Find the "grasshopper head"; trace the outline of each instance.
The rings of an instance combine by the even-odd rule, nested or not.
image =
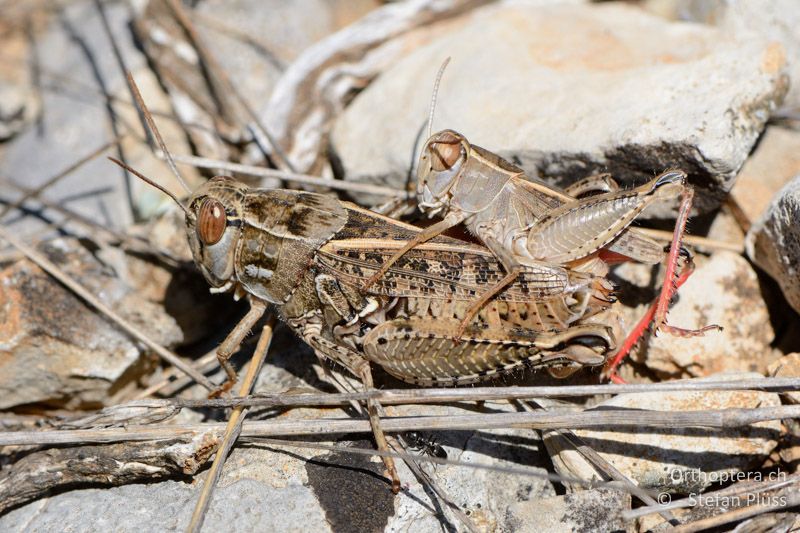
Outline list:
[[[417,171],[417,193],[420,209],[432,216],[447,210],[449,200],[450,190],[456,182],[469,155],[470,145],[462,135],[452,130],[444,130],[434,134],[428,139],[422,151]]]
[[[241,226],[243,197],[247,187],[229,177],[217,176],[208,181],[193,193],[189,200],[186,219],[187,235],[195,263],[199,266],[206,280],[215,288],[223,287],[234,274],[234,257]]]

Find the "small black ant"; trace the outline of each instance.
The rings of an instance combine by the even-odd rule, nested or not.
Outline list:
[[[447,459],[448,457],[446,450],[440,445],[434,437],[430,436],[426,436],[416,431],[410,431],[403,434],[406,440],[407,440],[409,449],[419,452],[420,454],[441,459]]]

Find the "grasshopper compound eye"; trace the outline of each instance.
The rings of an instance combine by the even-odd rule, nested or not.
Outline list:
[[[429,147],[431,155],[431,165],[434,170],[439,172],[451,169],[462,158],[462,148],[460,139],[452,135],[447,135],[445,131],[446,135],[442,135],[430,142]]]
[[[208,198],[204,200],[199,212],[197,223],[197,231],[200,241],[205,245],[212,245],[216,243],[221,239],[226,227],[226,215],[224,207],[218,200]]]

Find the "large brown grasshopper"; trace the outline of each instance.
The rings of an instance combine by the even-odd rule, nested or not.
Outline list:
[[[455,385],[471,383],[526,367],[552,368],[556,376],[584,366],[601,365],[616,346],[616,336],[602,314],[611,304],[610,285],[604,278],[580,271],[567,271],[565,292],[561,279],[552,279],[546,271],[526,270],[476,314],[477,326],[457,345],[451,339],[472,301],[502,279],[502,267],[494,255],[484,247],[440,236],[408,252],[369,290],[363,290],[363,282],[409,241],[414,241],[421,230],[329,196],[290,190],[251,189],[231,178],[216,176],[193,193],[185,206],[172,196],[185,212],[187,233],[194,259],[214,292],[230,291],[250,302],[250,310],[219,347],[217,355],[229,378],[221,390],[228,390],[237,378],[229,359],[271,303],[282,318],[320,357],[340,364],[361,379],[366,388],[372,387],[371,362],[406,382],[424,385]],[[378,448],[387,449],[379,421],[375,402],[367,405]],[[391,457],[383,458],[396,488],[400,486]],[[116,162],[143,179],[153,182],[118,161]]]
[[[463,224],[495,254],[503,266],[506,276],[474,301],[458,329],[456,339],[462,336],[476,313],[524,272],[534,269],[556,279],[564,279],[573,271],[590,272],[598,276],[606,276],[609,262],[627,260],[656,264],[664,260],[665,248],[630,225],[650,204],[680,197],[681,207],[670,250],[667,275],[654,314],[655,328],[683,336],[698,335],[719,326],[709,326],[696,330],[681,329],[665,323],[667,307],[676,288],[673,279],[681,247],[681,238],[691,206],[693,191],[686,183],[686,174],[678,170],[666,171],[640,187],[622,191],[608,175],[594,175],[562,191],[526,176],[523,170],[490,151],[469,143],[464,136],[450,129],[430,134],[437,89],[446,61],[440,69],[435,83],[428,125],[429,137],[423,147],[417,166],[417,195],[419,208],[430,216],[441,216],[442,220],[420,232],[383,265],[366,283],[365,289],[378,282],[396,261],[415,247],[459,224]],[[688,268],[680,281],[688,277]],[[633,332],[638,337],[643,331]]]

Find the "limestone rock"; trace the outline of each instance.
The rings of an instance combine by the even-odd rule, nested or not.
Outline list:
[[[466,21],[429,45],[412,50],[359,95],[335,123],[332,138],[347,179],[386,182],[403,187],[418,134],[426,119],[435,72],[445,57],[453,57],[442,81],[433,129],[453,128],[472,142],[511,159],[533,175],[579,177],[598,171],[609,171],[625,185],[641,182],[669,166],[685,169],[698,189],[697,206],[703,210],[718,206],[770,115],[787,90],[782,46],[728,38],[725,32],[696,24],[672,23],[623,4],[538,6],[501,3],[470,12]]]
[[[745,163],[737,177],[730,196],[734,214],[745,232],[759,219],[769,205],[776,192],[786,185],[792,178],[800,173],[800,132],[776,126],[769,126],[760,139],[756,148]]]
[[[287,69],[274,88],[267,105],[261,108],[260,116],[297,170],[309,173],[325,172],[324,177],[332,177],[328,163],[331,124],[357,92],[361,91],[371,80],[397,61],[408,51],[430,42],[452,26],[460,24],[462,14],[490,1],[488,0],[413,0],[406,2],[390,2],[373,11],[361,19],[307,48]]]
[[[762,296],[757,276],[752,266],[740,255],[730,252],[717,252],[707,260],[697,256],[697,269],[686,283],[679,289],[677,297],[668,314],[668,323],[682,328],[697,328],[712,324],[722,325],[724,331],[710,331],[701,336],[686,338],[663,333],[647,336],[633,353],[633,358],[661,377],[672,378],[684,376],[701,377],[728,371],[754,371],[765,375],[767,366],[778,356],[770,346],[774,338],[769,312]],[[627,264],[617,269],[617,275],[638,286],[651,286],[651,268],[644,265]],[[628,308],[625,314],[627,324],[632,327],[650,304],[653,293],[647,293],[635,309]],[[656,287],[660,289],[660,279]]]
[[[530,502],[514,503],[508,507],[505,526],[507,531],[537,531],[560,532],[589,531],[601,532],[624,531],[629,530],[619,513],[630,508],[630,496],[620,491],[595,489],[576,493],[542,499],[532,506]]]
[[[103,489],[86,489],[61,494],[51,499],[38,501],[13,511],[1,518],[2,528],[8,531],[26,529],[43,531],[54,530],[96,531],[109,530],[132,533],[186,529],[198,495],[192,486],[183,482],[168,481],[157,484],[142,484]],[[235,529],[239,531],[256,531],[295,532],[305,530],[330,531],[319,506],[308,488],[295,484],[289,487],[278,489],[253,481],[245,480],[217,488],[204,523],[204,530],[219,531]]]
[[[786,55],[787,71],[790,77],[790,86],[784,105],[788,108],[800,109],[800,34],[796,31],[800,21],[800,11],[793,0],[777,0],[770,2],[752,2],[745,0],[708,1],[704,0],[677,0],[676,5],[678,14],[682,18],[716,25],[721,30],[728,34],[750,39],[755,37],[761,39],[766,43],[773,42],[780,43],[783,47]]]
[[[143,351],[138,343],[66,288],[28,261],[20,261],[0,272],[0,402],[0,408],[36,403],[47,403],[72,407],[101,404],[108,400],[113,389],[121,385],[129,372],[133,371]],[[182,339],[181,332],[174,320],[160,306],[145,300],[121,282],[74,240],[64,239],[50,242],[43,248],[49,258],[119,313],[146,331],[155,341],[165,345],[174,345]]]
[[[800,353],[791,353],[775,361],[769,366],[768,371],[770,376],[785,378],[793,378],[800,377]],[[796,392],[787,392],[782,395],[792,403],[800,405],[800,393]]]
[[[762,269],[778,282],[786,299],[795,311],[800,312],[800,259],[800,230],[797,223],[800,218],[800,174],[777,193],[764,214],[748,232],[746,243],[748,256]]]

